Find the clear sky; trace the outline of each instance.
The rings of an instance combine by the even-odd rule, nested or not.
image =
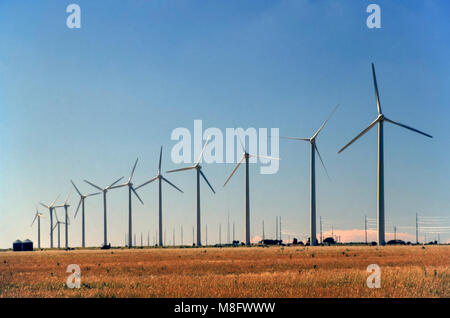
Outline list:
[[[94,190],[83,179],[105,186],[121,176],[128,176],[135,159],[139,157],[134,183],[140,184],[156,174],[160,145],[164,146],[163,171],[182,167],[170,161],[170,151],[175,142],[170,140],[171,131],[179,126],[193,129],[194,119],[202,119],[204,127],[277,127],[282,135],[310,137],[337,103],[341,105],[318,139],[318,145],[331,177],[330,182],[317,162],[317,215],[324,218],[324,230],[333,228],[344,237],[362,230],[364,215],[376,219],[377,134],[375,128],[339,156],[336,152],[377,116],[370,64],[375,63],[382,106],[386,116],[432,134],[436,138],[430,139],[393,125],[385,125],[386,238],[391,240],[394,224],[405,239],[412,239],[415,215],[448,218],[450,209],[450,133],[448,129],[450,114],[450,26],[448,1],[375,1],[381,8],[381,29],[368,29],[366,7],[374,1],[136,1],[21,1],[3,0],[0,6],[0,247],[9,247],[14,239],[36,238],[38,229],[29,227],[38,201],[49,203],[61,192],[60,204],[71,187],[69,180],[73,179],[84,193]],[[251,216],[252,236],[261,235],[261,222],[265,221],[267,237],[274,237],[276,215],[281,216],[284,239],[295,236],[304,240],[309,230],[309,146],[305,143],[280,140],[280,171],[273,175],[260,175],[257,163],[251,166]],[[202,183],[202,223],[208,225],[208,244],[218,240],[218,226],[222,222],[222,241],[226,240],[227,212],[236,224],[236,239],[244,240],[244,170],[240,169],[227,187],[221,187],[233,168],[232,164],[205,164],[203,170],[217,191],[216,196]],[[169,244],[174,227],[178,244],[180,227],[184,226],[184,243],[192,243],[192,228],[195,223],[195,177],[192,171],[166,176],[186,192],[182,194],[164,186],[164,226]],[[128,222],[127,190],[119,189],[108,192],[108,239],[114,245],[123,245]],[[152,243],[157,223],[157,184],[152,184],[140,191],[144,206],[134,200],[134,228],[138,236],[149,231]],[[101,196],[86,199],[87,245],[99,246],[104,238]],[[66,6],[76,2],[81,8],[82,29],[67,29]],[[79,246],[81,238],[81,219],[78,215],[70,227],[70,245]],[[42,224],[42,246],[49,245],[48,211],[39,207],[46,217]],[[70,214],[72,218],[79,197],[72,192]],[[442,233],[441,241],[450,241],[450,233]],[[375,240],[373,232],[368,239]]]

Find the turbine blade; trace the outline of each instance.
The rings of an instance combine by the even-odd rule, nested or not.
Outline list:
[[[416,129],[392,120],[385,117],[384,116],[384,120],[385,120],[391,123],[402,127],[413,131],[417,133],[421,134],[430,138],[432,138],[434,137],[428,134],[423,132]]]
[[[83,195],[81,193],[72,180],[70,180],[72,184],[75,188],[77,192],[81,197]]]
[[[77,207],[74,217],[74,219],[75,219],[79,210],[80,206],[82,202],[82,201],[81,197]]]
[[[331,181],[331,179],[329,175],[325,165],[319,151],[317,146],[315,142],[314,143],[314,147],[317,152],[319,158],[321,162],[327,176],[330,181]]]
[[[44,204],[40,202],[38,203],[44,207],[49,209],[51,207],[49,206]]]
[[[136,190],[154,181],[159,177],[157,176],[154,177],[146,182],[142,184],[135,188]]]
[[[382,113],[380,102],[379,94],[378,90],[376,77],[374,63],[372,63],[372,72],[374,85],[376,98],[377,100],[377,109],[379,114],[383,114]]]
[[[159,171],[161,171],[162,156],[162,151],[163,147],[161,145],[160,152],[159,167]]]
[[[196,164],[199,164],[203,155],[204,152],[208,143],[209,143],[210,137],[211,136],[208,136],[206,141],[201,152],[197,161],[196,160]]]
[[[66,205],[71,193],[71,190],[69,190],[68,194],[65,201],[64,205]]]
[[[60,195],[59,193],[55,200],[51,203],[50,207],[53,206],[60,196]]]
[[[31,224],[32,227],[35,221],[38,216],[38,214],[35,214],[35,216],[32,223]]]
[[[196,165],[192,166],[191,166],[183,168],[176,169],[172,170],[166,171],[166,173],[170,173],[175,172],[187,170],[194,169],[196,168]]]
[[[225,186],[229,181],[240,165],[245,158],[245,154],[237,164],[230,175],[225,182],[223,186],[224,188]]]
[[[255,155],[250,155],[251,157],[260,158],[268,159],[273,160],[281,160],[281,158],[271,157],[271,156]]]
[[[102,193],[103,192],[95,192],[97,193],[92,193],[85,196],[85,198],[92,196],[98,195]]]
[[[131,187],[131,189],[132,191],[142,204],[143,206],[144,204],[144,203],[137,193],[133,187]]]
[[[201,175],[204,179],[214,194],[216,193],[215,191],[209,182],[206,177],[201,170],[200,168],[199,171]]]
[[[129,183],[131,181],[134,174],[135,169],[138,162],[138,158],[137,158],[133,167],[132,171],[128,180]]]
[[[296,140],[303,141],[308,141],[309,143],[310,139],[308,138],[292,137],[279,136],[279,138],[284,139]]]
[[[377,117],[377,119],[373,121],[370,125],[359,134],[346,145],[341,149],[337,152],[340,153],[348,147],[363,135],[368,132],[371,128],[377,124],[380,118],[381,117]]]
[[[103,191],[103,189],[96,185],[92,183],[87,180],[84,180],[85,182],[96,188],[101,191]]]
[[[184,193],[181,189],[176,186],[164,177],[162,177],[163,180],[176,189],[182,193]]]
[[[113,186],[118,182],[123,179],[123,175],[122,177],[118,179],[110,185],[106,188],[109,189]]]
[[[339,106],[339,104],[337,104],[330,114],[320,127],[311,139],[313,139],[317,137],[318,135],[322,130],[328,121],[332,116],[335,112]]]

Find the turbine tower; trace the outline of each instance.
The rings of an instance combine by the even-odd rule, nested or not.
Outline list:
[[[157,175],[149,180],[145,182],[137,187],[136,186],[136,190],[147,185],[156,180],[158,180],[159,184],[158,183],[159,189],[159,246],[163,246],[162,229],[162,181],[164,181],[176,189],[180,192],[182,193],[184,192],[168,180],[161,174],[162,154],[162,147],[161,145],[160,152],[159,164],[158,168]]]
[[[35,216],[32,223],[31,224],[32,227],[37,218],[38,222],[38,246],[39,250],[41,248],[40,239],[40,220],[43,216],[45,218],[43,214],[39,213],[38,208],[36,205],[36,211]]]
[[[337,109],[339,105],[337,105],[328,117],[322,124],[312,137],[308,138],[290,137],[281,137],[281,138],[301,141],[305,141],[310,143],[310,245],[317,245],[316,228],[316,186],[315,175],[316,177],[315,168],[315,153],[317,152],[319,158],[326,173],[329,179],[329,176],[317,146],[316,139],[328,121]]]
[[[50,219],[50,248],[53,248],[53,215],[54,205],[57,200],[58,199],[60,195],[58,195],[54,201],[49,205],[47,205],[43,203],[40,202],[41,205],[49,209]]]
[[[83,180],[87,183],[99,190],[103,192],[103,198],[104,216],[104,241],[103,246],[106,248],[108,244],[107,241],[107,202],[106,197],[108,190],[109,190],[118,182],[122,179],[124,178],[122,177],[121,177],[111,184],[105,188],[103,188],[103,189],[96,185],[92,183],[87,180]]]
[[[88,197],[100,194],[103,192],[98,192],[86,195],[83,195],[76,186],[72,180],[71,181],[71,182],[80,197],[80,201],[79,202],[75,213],[74,218],[75,219],[79,210],[81,204],[82,210],[82,246],[84,249],[85,245],[85,199]]]
[[[249,160],[251,157],[256,158],[262,158],[274,160],[281,160],[277,158],[265,156],[253,154],[249,154],[246,150],[240,138],[239,137],[240,144],[242,148],[243,153],[242,157],[235,167],[234,169],[224,184],[223,187],[227,186],[226,185],[237,170],[243,161],[245,160],[245,235],[246,245],[250,245],[250,207],[249,192],[250,194],[249,185]]]
[[[144,205],[143,201],[141,199],[135,190],[136,190],[133,186],[132,180],[136,166],[138,162],[138,158],[137,158],[133,167],[129,178],[128,181],[120,185],[115,186],[111,187],[112,189],[121,187],[128,186],[129,200],[129,227],[128,231],[129,235],[129,240],[130,244],[127,245],[130,249],[132,246],[131,242],[132,228],[132,193],[136,196],[141,203],[143,205]]]
[[[379,95],[374,65],[372,62],[372,71],[378,114],[377,118],[365,129],[340,150],[338,153],[340,153],[348,147],[377,124],[378,128],[378,165],[377,206],[378,236],[378,245],[385,245],[385,220],[384,197],[384,167],[383,126],[384,122],[388,122],[410,130],[428,137],[433,138],[432,136],[416,129],[392,120],[385,117],[382,112]]]
[[[201,246],[201,228],[200,207],[200,175],[204,179],[210,188],[215,195],[215,191],[211,185],[202,171],[202,167],[200,164],[203,154],[210,139],[209,135],[205,143],[197,161],[196,162],[193,166],[167,171],[167,173],[169,173],[181,171],[194,169],[196,170],[197,190],[197,246]]]

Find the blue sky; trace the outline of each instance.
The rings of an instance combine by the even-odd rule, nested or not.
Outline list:
[[[134,181],[139,184],[156,174],[159,146],[164,145],[163,170],[178,168],[170,160],[170,133],[177,127],[193,128],[194,119],[202,119],[204,127],[278,127],[281,135],[311,136],[336,104],[342,105],[319,137],[318,145],[331,177],[329,182],[322,168],[317,165],[317,214],[336,230],[363,229],[363,215],[376,218],[376,130],[372,131],[339,156],[336,152],[376,117],[376,106],[369,64],[375,62],[382,106],[386,116],[432,134],[435,138],[431,140],[396,126],[385,125],[385,179],[387,232],[393,232],[392,226],[413,226],[416,212],[424,216],[449,216],[450,145],[448,127],[450,92],[449,4],[445,1],[377,1],[381,8],[382,29],[368,29],[366,8],[372,1],[129,1],[54,1],[1,1],[0,11],[0,247],[8,247],[15,238],[36,238],[36,228],[30,228],[36,202],[50,202],[60,193],[63,198],[69,190],[72,178],[85,193],[93,189],[81,180],[87,179],[103,186],[122,176],[127,176],[136,157],[140,159]],[[284,236],[304,238],[308,234],[309,145],[282,140],[280,144],[280,171],[274,175],[259,175],[257,165],[251,165],[251,214],[252,236],[261,235],[261,222],[266,221],[266,236],[274,236],[276,215],[282,216]],[[236,239],[244,239],[244,175],[241,169],[225,189],[221,186],[233,168],[231,164],[204,165],[204,171],[217,190],[215,196],[202,184],[202,222],[209,225],[208,242],[218,241],[218,226],[222,222],[222,242],[226,237],[227,212],[236,224]],[[184,195],[164,187],[164,224],[169,242],[176,227],[178,243],[180,225],[184,225],[184,242],[191,243],[195,217],[195,176],[187,172],[166,176],[184,190]],[[108,194],[108,238],[114,245],[123,244],[127,225],[127,191],[120,189]],[[154,183],[141,191],[145,206],[134,203],[134,228],[137,234],[150,232],[152,242],[157,223],[157,187]],[[87,245],[101,245],[103,234],[103,212],[100,196],[87,201]],[[66,8],[72,2],[81,6],[82,28],[77,30],[66,28]],[[78,216],[72,223],[70,233],[71,245],[80,245],[81,223]],[[48,246],[48,211],[40,209],[47,217],[42,226],[42,246]],[[73,192],[70,202],[75,207],[79,200]],[[441,235],[441,240],[450,240],[449,233]]]

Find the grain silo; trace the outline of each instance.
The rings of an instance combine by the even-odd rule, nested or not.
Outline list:
[[[18,240],[17,240],[13,242],[13,251],[22,251],[22,241]]]
[[[33,251],[33,242],[31,240],[27,239],[22,242],[22,251]]]

